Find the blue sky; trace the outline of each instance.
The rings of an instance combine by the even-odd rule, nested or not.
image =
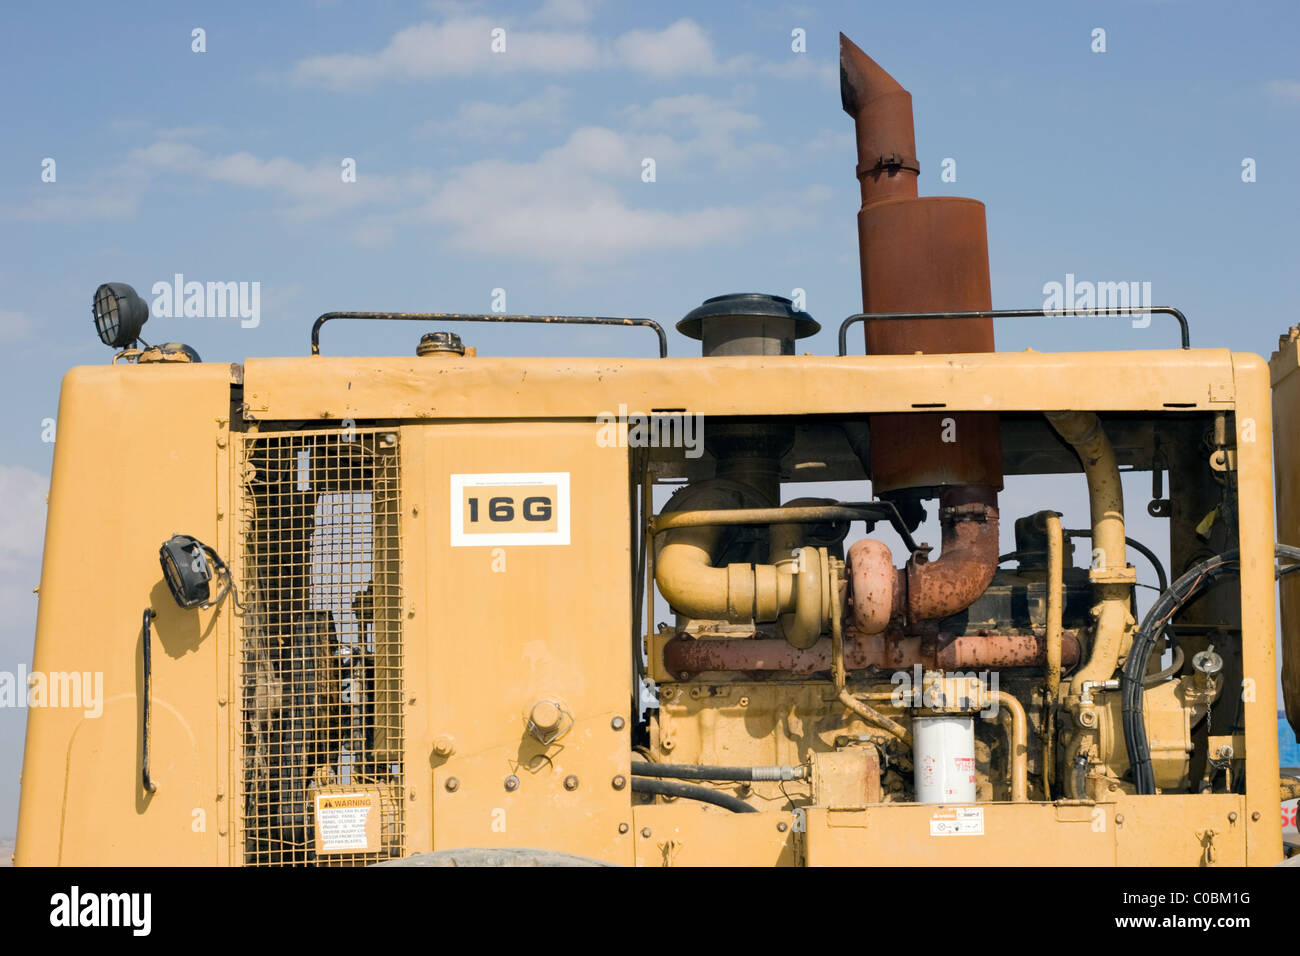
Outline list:
[[[499,287],[510,311],[649,316],[670,324],[711,294],[805,289],[808,309],[826,329],[806,347],[832,353],[838,319],[859,309],[852,123],[839,106],[836,34],[842,29],[913,93],[923,194],[969,195],[987,203],[995,307],[1039,307],[1045,282],[1150,281],[1155,301],[1181,306],[1192,321],[1193,343],[1268,354],[1297,315],[1300,128],[1297,8],[1291,3],[719,4],[551,3],[7,4],[0,16],[0,78],[6,91],[0,176],[0,340],[8,356],[0,396],[13,412],[0,427],[0,484],[10,510],[0,543],[0,669],[13,670],[30,657],[43,509],[53,446],[41,438],[67,367],[109,360],[91,328],[88,304],[100,281],[129,281],[144,295],[161,279],[261,283],[261,324],[244,329],[236,319],[151,319],[148,341],[185,340],[211,361],[306,353],[311,319],[332,309],[487,311]],[[1173,328],[1158,317],[1144,330],[1120,321],[1007,322],[997,328],[1002,349],[1150,348],[1175,343]],[[484,354],[650,354],[653,338],[638,332],[468,326],[460,332]],[[414,327],[355,328],[327,327],[327,353],[409,354],[418,336]],[[0,837],[15,813],[22,714],[0,711]],[[672,352],[691,355],[698,346],[672,333]],[[956,160],[957,182],[939,181],[943,159]],[[505,29],[506,52],[490,51],[491,30]],[[341,162],[356,160],[356,183],[341,182]],[[791,51],[794,29],[806,31],[806,53]],[[1092,52],[1094,28],[1106,30],[1106,52]],[[641,181],[644,158],[655,158],[655,182]],[[1242,182],[1243,159],[1255,160],[1256,182]],[[55,160],[56,181],[41,181],[43,159]],[[193,29],[205,30],[206,52],[192,51]]]

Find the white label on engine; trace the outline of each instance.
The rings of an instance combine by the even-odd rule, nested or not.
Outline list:
[[[568,545],[570,541],[569,512],[569,473],[500,473],[496,474],[452,474],[450,488],[451,547],[522,545]]]
[[[937,810],[931,814],[929,823],[931,836],[984,835],[984,809],[979,807],[957,807]]]

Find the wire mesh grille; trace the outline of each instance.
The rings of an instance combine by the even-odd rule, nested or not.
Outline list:
[[[398,434],[390,429],[351,429],[343,431],[250,434],[244,438],[242,460],[241,561],[245,607],[242,647],[242,830],[246,865],[332,865],[372,863],[404,852],[401,636],[401,568]],[[344,794],[371,805],[370,836],[361,843],[336,840],[331,820],[316,820],[317,798]]]

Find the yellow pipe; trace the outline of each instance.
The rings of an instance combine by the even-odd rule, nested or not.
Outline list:
[[[883,728],[905,743],[910,748],[913,744],[913,738],[911,732],[901,724],[853,696],[845,687],[840,690],[838,697],[845,706],[867,722]]]
[[[1011,752],[1011,798],[1013,802],[1022,803],[1028,801],[1027,742],[1027,719],[1025,711],[1019,700],[1007,692],[996,690],[988,692],[988,697],[998,705],[998,714],[1005,712],[1011,715],[1011,729],[1007,736]]]
[[[821,548],[802,548],[795,568],[802,568],[794,573],[795,587],[795,608],[792,617],[783,617],[781,622],[784,636],[791,645],[798,648],[810,648],[819,638],[824,617],[823,610],[823,586],[827,569],[824,565]],[[778,581],[785,570],[777,566]]]
[[[713,560],[725,528],[714,526],[674,529],[669,540],[656,548],[655,579],[660,591],[674,610],[689,617],[704,619],[723,619],[734,622],[775,621],[781,614],[796,610],[795,575],[789,570],[768,565],[735,564],[725,567],[714,567]]]
[[[1096,622],[1094,643],[1089,659],[1076,673],[1072,682],[1072,693],[1080,695],[1084,682],[1110,680],[1116,669],[1126,636],[1133,623],[1129,605],[1134,576],[1127,563],[1122,489],[1116,457],[1098,417],[1091,412],[1063,411],[1044,413],[1050,424],[1075,450],[1082,462],[1089,491],[1093,552],[1090,572],[1097,601],[1093,609]]]
[[[1047,543],[1047,581],[1046,662],[1046,690],[1044,700],[1043,729],[1043,779],[1045,795],[1049,799],[1053,764],[1052,747],[1054,736],[1055,710],[1060,684],[1063,605],[1063,567],[1064,539],[1059,515],[1049,514],[1046,521]]]

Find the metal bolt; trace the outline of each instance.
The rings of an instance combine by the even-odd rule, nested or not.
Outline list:
[[[645,827],[640,831],[642,838],[650,838],[651,834],[651,830],[649,827]]]
[[[1230,823],[1235,823],[1238,817],[1237,812],[1233,811],[1228,814],[1228,819]]]
[[[1260,812],[1254,811],[1251,816],[1252,821],[1257,822],[1260,820],[1261,816]]]
[[[1116,814],[1115,818],[1115,822],[1117,826],[1122,825],[1124,821],[1124,818],[1122,814]]]
[[[504,781],[504,787],[507,792],[514,792],[519,786],[519,782],[518,777],[512,774],[507,776]]]
[[[784,833],[788,829],[788,825],[783,821],[777,823],[777,828],[778,832]]]
[[[741,707],[747,707],[749,704],[749,697],[745,696],[740,697],[738,702]]]
[[[449,792],[455,792],[459,786],[459,780],[455,777],[450,777],[444,782],[445,789]]]
[[[449,735],[440,735],[434,740],[432,749],[436,755],[443,757],[449,756],[455,752],[455,744],[454,739]]]
[[[414,801],[416,800],[416,792],[412,790],[409,793],[409,800]]]
[[[563,784],[566,790],[573,791],[579,786],[579,778],[575,775],[570,775],[565,777]]]
[[[612,779],[611,784],[616,791],[622,791],[626,785],[626,778],[622,775],[615,775]]]
[[[615,716],[611,721],[611,726],[613,730],[618,731],[622,730],[625,725],[625,721],[623,717],[619,716]]]
[[[419,510],[418,506],[412,507],[412,516],[416,518],[419,514]]]
[[[618,832],[621,834],[625,834],[629,831],[630,827],[627,823],[620,823],[618,827]]]

